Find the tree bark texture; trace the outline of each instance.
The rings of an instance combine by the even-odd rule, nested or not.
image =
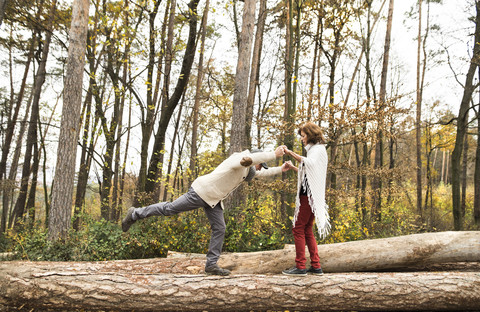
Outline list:
[[[4,17],[4,14],[7,4],[8,1],[6,0],[0,0],[0,26],[2,25]]]
[[[422,135],[421,134],[421,121],[422,93],[422,89],[423,87],[420,82],[421,80],[421,63],[422,29],[422,0],[418,0],[418,26],[417,49],[417,68],[416,107],[416,119],[415,123],[416,131],[416,162],[417,166],[416,170],[417,192],[417,209],[418,213],[423,220],[424,217],[422,205],[422,192],[423,188],[422,183],[422,156],[421,148],[422,144],[421,139]]]
[[[244,5],[242,21],[242,30],[240,36],[238,59],[236,70],[235,83],[233,101],[232,123],[231,130],[231,141],[230,154],[242,151],[245,147],[245,131],[246,111],[248,92],[248,85],[249,79],[252,49],[253,33],[255,18],[256,1],[252,0],[245,0]]]
[[[474,215],[474,221],[477,226],[480,226],[480,145],[478,141],[477,141],[476,154],[475,158],[474,181],[474,203],[473,207]],[[480,138],[480,107],[477,111],[477,140]],[[480,67],[478,70],[480,75]]]
[[[202,86],[204,75],[204,60],[205,42],[207,26],[209,5],[209,0],[207,0],[205,6],[202,22],[200,40],[200,45],[201,45],[199,53],[198,69],[197,73],[196,90],[194,100],[193,114],[192,129],[192,139],[191,144],[190,163],[189,167],[190,169],[190,182],[194,180],[197,176],[196,162],[197,154],[198,124],[199,126],[199,114]]]
[[[461,175],[461,159],[463,148],[464,138],[467,134],[467,127],[468,121],[467,114],[470,107],[470,103],[475,87],[473,81],[475,73],[480,64],[480,45],[476,43],[480,42],[480,2],[476,1],[476,5],[475,32],[473,54],[471,59],[464,86],[464,91],[459,110],[457,121],[457,131],[454,149],[452,153],[452,206],[454,221],[454,226],[455,230],[463,230],[463,224],[461,214],[461,196],[460,191],[461,183],[460,179]]]
[[[153,193],[158,181],[159,171],[162,168],[163,154],[159,152],[164,149],[167,128],[171,118],[184,92],[187,87],[195,54],[197,31],[197,8],[199,0],[191,0],[188,5],[190,14],[189,17],[189,34],[181,69],[179,77],[174,91],[172,95],[168,100],[163,108],[158,124],[158,130],[156,134],[153,149],[154,152],[151,158],[146,182],[145,183],[145,191],[148,193]],[[153,202],[160,200],[157,197]]]
[[[88,22],[89,4],[89,0],[75,0],[72,6],[72,22],[70,30],[69,50],[67,61],[64,92],[64,100],[55,173],[54,182],[52,189],[52,200],[51,209],[49,217],[49,231],[48,236],[50,240],[54,240],[65,237],[70,227],[74,181],[77,144],[82,96],[82,87]]]
[[[29,178],[32,172],[31,164],[33,155],[34,146],[37,141],[37,133],[39,114],[39,108],[42,90],[43,85],[46,79],[46,65],[49,54],[52,35],[52,31],[46,31],[45,40],[42,50],[40,63],[35,76],[35,83],[32,93],[33,99],[30,118],[27,133],[27,140],[21,178],[19,195],[13,211],[13,223],[11,220],[10,225],[14,225],[24,216],[29,184]],[[53,22],[56,11],[56,1],[54,1],[50,9],[49,14],[47,29],[51,30],[53,26]]]
[[[0,309],[18,307],[37,309],[67,310],[142,311],[264,311],[268,310],[335,311],[371,311],[375,310],[404,311],[476,310],[480,305],[480,273],[476,272],[354,273],[328,274],[321,276],[293,277],[281,275],[234,275],[223,277],[194,274],[164,274],[154,270],[153,266],[135,264],[145,260],[88,263],[0,262]]]
[[[417,234],[387,238],[322,245],[317,246],[323,270],[328,273],[337,272],[376,271],[397,269],[414,265],[423,265],[436,263],[457,262],[471,262],[480,261],[480,232],[476,231],[469,232],[446,232]],[[295,249],[293,245],[288,245],[282,250],[225,254],[220,258],[219,265],[227,268],[238,274],[247,273],[263,274],[280,272],[284,269],[295,265]]]
[[[256,89],[259,84],[261,59],[265,24],[268,11],[267,8],[267,0],[261,0],[255,36],[252,59],[251,72],[249,80],[248,92],[246,108],[245,138],[245,146],[250,148],[252,145],[252,135],[251,135],[253,115],[256,93]]]
[[[375,310],[404,311],[477,310],[480,306],[480,232],[443,232],[420,234],[318,246],[324,271],[330,273],[322,276],[290,277],[279,274],[281,270],[292,264],[295,256],[294,246],[288,244],[284,250],[225,254],[220,259],[219,265],[232,269],[232,275],[225,277],[207,276],[203,274],[205,255],[172,253],[168,258],[91,262],[49,262],[5,261],[0,263],[0,309],[22,306],[35,309],[71,310],[75,309],[119,311],[171,311],[176,309],[194,311],[261,311],[270,310],[335,311],[342,310],[371,311]],[[405,267],[408,271],[429,267],[436,272],[391,272]],[[350,273],[345,272],[389,270],[390,272]]]

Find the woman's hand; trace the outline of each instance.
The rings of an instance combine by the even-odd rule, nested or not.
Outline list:
[[[301,156],[294,152],[290,150],[285,146],[284,148],[285,154],[286,154],[292,157],[296,160],[300,162],[302,160]]]
[[[291,161],[287,161],[282,165],[281,169],[282,167],[282,172],[285,172],[291,169],[295,170],[296,172],[298,169],[297,167],[293,165]]]

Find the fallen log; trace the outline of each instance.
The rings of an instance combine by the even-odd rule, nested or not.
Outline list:
[[[167,274],[147,273],[159,263],[169,259],[153,259],[149,260],[115,261],[93,263],[85,262],[0,262],[0,310],[12,309],[21,306],[28,309],[70,311],[76,310],[91,311],[95,310],[112,311],[247,311],[287,310],[308,311],[370,311],[377,310],[400,311],[427,311],[438,310],[458,311],[477,310],[480,306],[480,272],[353,273],[327,274],[320,276],[292,277],[281,275],[234,275],[223,277],[194,274]]]
[[[356,241],[332,244],[318,245],[319,255],[324,272],[365,272],[395,270],[415,266],[423,266],[454,262],[480,262],[480,231],[467,231],[463,232],[445,232],[417,234],[387,238]],[[246,273],[253,274],[278,273],[287,268],[295,265],[295,249],[293,245],[288,245],[282,250],[225,254],[220,258],[219,265],[229,269],[238,274]]]
[[[369,272],[429,272],[450,271],[473,272],[480,272],[480,262],[444,262],[440,263],[429,263],[404,265],[393,268],[387,268],[372,270]],[[177,259],[181,262],[183,262],[183,267],[190,263],[190,272],[195,267],[197,273],[202,273],[205,262],[200,260],[205,259],[206,255],[197,253],[188,253],[169,251],[168,252],[167,258],[172,260]],[[228,264],[232,260],[231,257],[236,257],[236,254],[225,253],[221,256],[227,258],[219,262],[224,265],[230,269],[233,269],[233,273],[239,273],[236,268]],[[273,273],[272,272],[258,273],[260,274],[271,274],[280,273],[280,270]],[[252,256],[256,259],[256,255],[248,253],[247,257]],[[285,264],[285,268],[289,267],[289,264]],[[284,247],[289,249],[289,244]],[[366,271],[357,271],[361,273]],[[345,273],[350,272],[348,269]],[[335,272],[327,272],[331,274]],[[177,267],[178,270],[181,267]]]

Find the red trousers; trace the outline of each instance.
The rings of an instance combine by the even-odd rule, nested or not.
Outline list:
[[[294,237],[296,252],[295,262],[298,269],[306,269],[305,245],[307,245],[310,254],[311,266],[316,269],[321,268],[316,241],[313,231],[314,215],[311,209],[307,196],[300,196],[300,208],[294,228],[292,230]]]

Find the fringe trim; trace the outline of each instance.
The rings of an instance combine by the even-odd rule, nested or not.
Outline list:
[[[329,212],[328,213],[329,208],[325,201],[321,207],[317,208],[314,201],[311,191],[310,187],[306,183],[306,179],[302,180],[302,185],[307,191],[307,195],[310,207],[315,217],[315,221],[320,239],[324,239],[330,234],[331,228]],[[293,226],[294,228],[297,221],[300,207],[300,199],[298,193],[296,199],[296,204],[293,221]]]
[[[297,190],[300,190],[301,185],[302,187],[307,190],[307,195],[312,212],[315,217],[315,221],[320,238],[323,239],[327,237],[331,230],[330,217],[328,212],[329,208],[327,204],[323,198],[323,203],[317,203],[320,205],[316,206],[314,199],[311,187],[305,177],[307,176],[306,173],[305,165],[302,160],[302,162],[299,167],[298,186]],[[300,206],[300,200],[299,195],[297,192],[295,210],[293,220],[293,226],[294,228],[298,217]]]

